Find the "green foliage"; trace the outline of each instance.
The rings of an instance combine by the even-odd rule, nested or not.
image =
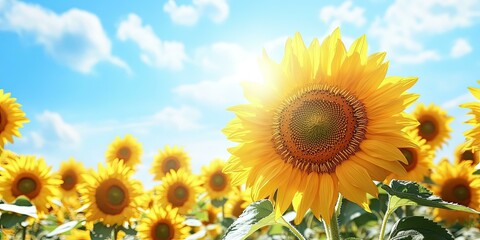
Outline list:
[[[9,204],[3,203],[0,204],[0,210],[2,210],[2,213],[0,217],[0,226],[4,228],[11,228],[22,222],[26,220],[28,216],[32,217],[37,218],[37,211],[35,207],[27,198],[23,197],[18,197],[13,204]]]
[[[70,221],[59,226],[45,236],[50,237],[52,237],[72,230],[73,229],[77,228],[82,223],[79,221]]]
[[[113,226],[107,226],[100,222],[98,222],[94,224],[94,228],[93,229],[90,233],[90,236],[92,240],[104,240],[110,238],[113,230],[114,230]]]
[[[211,202],[212,205],[218,208],[222,207],[226,202],[229,199],[225,198],[220,198],[222,199],[212,199]]]
[[[271,202],[267,200],[262,200],[253,203],[249,205],[239,217],[227,230],[225,234],[223,239],[230,239],[241,240],[245,239],[257,230],[264,226],[271,225],[275,224],[275,214],[273,210],[273,206]]]
[[[445,229],[436,223],[430,220],[420,216],[413,216],[409,217],[406,217],[399,220],[394,225],[389,238],[390,240],[423,239],[450,240],[453,240],[453,236]]]

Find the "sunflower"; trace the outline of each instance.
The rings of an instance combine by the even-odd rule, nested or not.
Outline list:
[[[83,175],[85,183],[78,188],[84,202],[88,207],[86,211],[86,217],[87,221],[94,221],[98,220],[110,225],[116,224],[120,225],[139,214],[137,207],[141,206],[142,190],[141,182],[131,179],[131,175],[135,172],[130,167],[126,166],[122,160],[116,159],[106,164],[106,169],[103,165],[99,164],[98,168],[98,172],[91,171],[87,174]]]
[[[467,123],[473,125],[473,129],[467,130],[464,134],[468,140],[466,147],[471,148],[469,147],[478,148],[478,146],[480,146],[480,133],[480,102],[476,101],[478,102],[473,102],[462,104],[459,106],[465,108],[469,108],[470,110],[469,114],[473,115],[473,117],[465,123]],[[472,94],[475,98],[480,100],[480,88],[477,88],[469,87],[469,89]],[[480,81],[477,82],[480,83]]]
[[[413,113],[414,117],[418,120],[419,124],[416,129],[417,134],[423,139],[425,139],[427,145],[430,145],[431,149],[434,150],[441,148],[444,143],[450,138],[450,132],[452,131],[449,125],[453,118],[447,115],[447,113],[440,107],[433,104],[426,106],[422,104],[418,104],[415,109]]]
[[[59,176],[50,172],[52,166],[47,166],[45,162],[41,157],[37,159],[33,156],[20,155],[17,159],[4,166],[2,170],[0,170],[0,193],[7,202],[13,202],[18,197],[22,195],[26,196],[36,207],[40,214],[48,212],[48,208],[52,205],[52,200],[59,195],[58,189],[62,181]]]
[[[231,181],[230,176],[222,171],[226,164],[223,160],[216,159],[211,162],[209,166],[202,166],[202,177],[203,185],[211,199],[218,199],[223,198],[228,196],[232,189]]]
[[[7,165],[9,162],[16,161],[16,160],[18,157],[19,156],[15,153],[9,150],[3,149],[0,148],[0,167]]]
[[[431,187],[434,194],[440,196],[443,200],[469,207],[476,210],[480,210],[480,176],[472,173],[476,170],[467,162],[462,162],[456,165],[452,165],[444,158],[438,165],[435,172],[431,174],[431,178],[435,184]],[[442,220],[450,225],[457,221],[464,223],[478,218],[477,214],[435,208],[434,212],[435,220],[439,221]]]
[[[455,150],[455,163],[458,164],[463,161],[467,161],[470,162],[473,167],[474,167],[480,163],[480,154],[479,150],[475,150],[475,149],[471,147],[467,147],[467,143],[462,143],[457,146]]]
[[[16,98],[11,98],[9,93],[4,93],[3,89],[0,89],[0,148],[2,149],[7,141],[13,144],[13,136],[21,137],[19,130],[23,125],[29,121],[25,116],[25,113],[20,109],[21,105],[18,103],[16,103]]]
[[[110,145],[106,153],[106,158],[107,162],[111,162],[115,159],[120,159],[124,161],[126,165],[133,169],[134,169],[137,164],[141,162],[142,147],[140,143],[131,135],[126,135],[124,139],[121,139],[117,136],[114,141]]]
[[[230,195],[227,202],[225,204],[225,215],[229,217],[233,217],[238,218],[243,212],[248,205],[252,202],[250,189],[244,190],[239,189],[241,188],[235,187],[234,186],[233,190]]]
[[[63,183],[60,188],[62,195],[63,193],[63,198],[78,199],[78,194],[77,187],[83,183],[83,177],[82,175],[86,172],[85,168],[81,162],[77,162],[74,158],[71,158],[67,161],[65,161],[60,164],[60,168],[58,172],[62,179]]]
[[[219,222],[219,218],[218,216],[220,212],[219,209],[215,208],[212,204],[207,204],[205,210],[207,214],[207,218],[202,221],[203,226],[201,228],[205,229],[206,233],[206,235],[202,238],[200,239],[217,239],[217,238],[221,233],[222,229],[220,224],[218,224]]]
[[[159,150],[159,154],[155,156],[150,172],[155,175],[154,180],[160,180],[168,173],[172,170],[176,171],[179,169],[183,169],[188,172],[191,172],[190,165],[190,158],[187,153],[182,148],[175,146],[171,147],[166,145],[164,150]]]
[[[262,61],[265,83],[243,82],[244,94],[250,103],[229,108],[236,114],[223,131],[229,140],[239,142],[237,146],[229,149],[231,156],[224,172],[231,174],[234,185],[245,183],[247,188],[252,187],[252,196],[255,201],[268,197],[275,201],[276,217],[280,217],[292,203],[297,213],[296,223],[300,222],[309,207],[317,218],[322,218],[329,224],[339,193],[368,210],[367,195],[377,196],[378,190],[372,180],[383,181],[389,173],[405,174],[405,170],[397,160],[408,163],[399,149],[416,146],[403,129],[417,125],[416,120],[404,113],[405,108],[417,99],[419,95],[404,92],[416,83],[417,78],[385,77],[389,62],[383,63],[385,53],[377,53],[367,57],[367,44],[365,36],[358,38],[347,52],[340,36],[340,32],[338,28],[320,44],[316,38],[307,49],[299,33],[287,40],[284,57],[280,64],[274,62],[264,53]]]
[[[201,191],[200,183],[192,173],[185,172],[182,168],[176,171],[171,170],[162,180],[162,184],[158,188],[156,192],[158,197],[159,202],[161,206],[170,206],[174,208],[179,208],[178,212],[181,214],[186,214],[195,205],[196,201],[196,195]]]
[[[411,132],[409,134],[412,139],[419,147],[413,148],[400,148],[400,150],[408,161],[408,164],[401,163],[405,169],[407,173],[406,175],[398,175],[394,173],[390,174],[386,179],[385,182],[389,182],[393,179],[407,180],[410,181],[423,182],[425,176],[429,176],[434,156],[434,151],[431,150],[429,145],[426,144],[426,140],[422,138]]]
[[[66,235],[66,240],[91,240],[90,233],[90,231],[86,230],[73,229],[70,235]]]
[[[189,235],[190,227],[183,224],[185,219],[178,212],[178,208],[172,208],[169,206],[162,208],[155,206],[152,210],[146,217],[141,220],[138,226],[138,234],[140,239],[157,240],[176,240],[185,239]]]

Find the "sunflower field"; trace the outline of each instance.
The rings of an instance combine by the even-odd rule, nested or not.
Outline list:
[[[242,82],[246,102],[227,108],[235,115],[221,131],[235,145],[228,149],[229,159],[214,159],[197,174],[192,171],[190,154],[181,146],[167,145],[158,151],[149,170],[156,185],[146,190],[140,180],[134,178],[143,153],[142,144],[132,135],[118,136],[105,149],[105,160],[94,169],[85,167],[81,161],[71,158],[56,167],[40,156],[20,154],[8,149],[6,143],[14,144],[14,137],[21,139],[22,126],[30,121],[13,93],[0,90],[0,239],[145,239],[160,240],[183,239],[381,239],[480,239],[480,173],[476,168],[480,161],[480,88],[474,86],[469,89],[477,101],[464,103],[459,106],[470,110],[469,130],[451,158],[434,161],[436,152],[450,140],[452,117],[437,104],[426,105],[417,101],[419,95],[408,90],[417,83],[417,77],[388,76],[389,61],[385,61],[386,52],[369,53],[366,35],[361,36],[347,46],[342,39],[340,29],[336,28],[323,39],[315,39],[306,45],[299,32],[286,40],[284,54],[280,62],[273,60],[265,50],[260,60],[264,82]]]

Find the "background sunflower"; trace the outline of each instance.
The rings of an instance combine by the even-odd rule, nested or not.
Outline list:
[[[446,111],[439,106],[432,103],[430,105],[426,106],[420,103],[416,107],[412,114],[418,120],[419,124],[416,129],[417,129],[417,133],[421,138],[426,140],[426,144],[430,145],[432,150],[441,149],[443,144],[450,138],[450,134],[452,130],[450,127],[450,124],[453,119],[452,117],[447,115]]]
[[[475,147],[467,147],[468,143],[463,143],[458,145],[455,149],[454,158],[456,164],[458,164],[463,161],[467,161],[471,163],[472,167],[473,167],[477,166],[480,162],[480,149],[476,149]]]
[[[189,235],[190,227],[183,224],[185,218],[180,215],[177,208],[172,208],[168,206],[164,207],[155,206],[151,211],[146,217],[142,218],[138,226],[138,234],[140,239],[157,240],[184,239]]]
[[[11,98],[9,93],[4,93],[3,89],[0,89],[0,148],[2,149],[7,141],[13,144],[13,136],[21,137],[19,130],[23,125],[25,123],[29,121],[25,116],[25,114],[20,108],[20,104],[16,102],[16,98]]]
[[[135,169],[136,165],[141,162],[142,148],[141,144],[131,135],[126,135],[124,139],[121,139],[117,136],[114,141],[110,144],[106,152],[106,161],[111,162],[116,159],[120,159],[126,162],[124,163],[131,168]]]
[[[170,206],[173,208],[178,208],[178,212],[181,214],[187,214],[190,209],[196,204],[197,198],[197,194],[201,192],[200,181],[192,174],[180,169],[176,171],[171,170],[162,180],[162,184],[158,186],[155,192],[157,193],[157,200],[162,207]]]
[[[202,171],[201,175],[203,184],[203,186],[206,190],[208,195],[211,199],[220,199],[225,198],[229,195],[232,190],[231,180],[230,176],[222,171],[226,164],[223,160],[219,159],[215,159],[208,165],[202,167]]]
[[[154,174],[154,180],[160,180],[167,174],[172,170],[176,171],[182,169],[187,172],[191,172],[190,158],[187,152],[183,148],[176,146],[171,147],[167,144],[163,150],[159,150],[158,154],[156,155],[152,164],[152,168],[150,170],[151,173]]]
[[[78,200],[78,192],[77,187],[84,183],[83,176],[86,170],[82,163],[77,161],[73,158],[71,158],[67,161],[61,162],[60,167],[58,171],[58,175],[60,175],[63,182],[60,189],[61,190],[62,198],[68,198],[74,200]]]

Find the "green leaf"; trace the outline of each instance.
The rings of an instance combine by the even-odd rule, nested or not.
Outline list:
[[[402,206],[415,206],[419,205],[445,209],[462,211],[471,213],[480,214],[480,212],[475,211],[475,210],[462,205],[457,204],[444,201],[437,196],[433,195],[431,191],[424,187],[414,182],[405,181],[397,180],[392,180],[390,186],[382,185],[383,190],[384,189],[391,195],[388,208],[392,210]]]
[[[133,228],[130,226],[127,228],[126,229],[123,225],[122,227],[121,225],[120,230],[123,231],[126,235],[131,236],[135,236],[137,235],[137,231]]]
[[[79,221],[73,221],[62,224],[46,235],[48,237],[52,237],[56,235],[58,235],[69,231],[77,227],[77,226],[82,223]]]
[[[26,198],[22,196],[22,197],[17,198],[13,204],[9,204],[5,203],[0,204],[0,210],[6,212],[1,215],[0,219],[0,223],[5,227],[10,226],[11,224],[15,225],[14,221],[15,222],[21,222],[25,220],[29,216],[34,218],[38,218],[37,213],[36,207]]]
[[[18,224],[26,220],[28,216],[24,215],[20,215],[16,213],[3,213],[0,217],[0,226],[4,228],[12,228],[16,226]]]
[[[102,240],[109,239],[111,236],[113,229],[113,227],[111,226],[109,227],[100,222],[98,222],[94,224],[94,228],[93,229],[90,233],[90,236],[92,240]]]
[[[430,220],[420,216],[412,216],[403,218],[396,222],[392,229],[389,239],[392,240],[415,239],[424,239],[447,240],[453,240],[453,237],[447,230],[436,223]]]
[[[264,226],[276,224],[275,218],[275,214],[272,203],[268,200],[261,200],[250,204],[243,212],[239,217],[227,230],[223,238],[227,240],[231,239],[234,240],[241,240],[245,239],[257,230]]]
[[[212,205],[218,208],[223,206],[226,202],[229,199],[225,198],[220,198],[222,199],[212,199],[211,202]]]
[[[227,218],[229,217],[225,218],[224,218],[221,223],[222,226],[226,228],[230,227],[233,224],[234,220],[233,218]]]

